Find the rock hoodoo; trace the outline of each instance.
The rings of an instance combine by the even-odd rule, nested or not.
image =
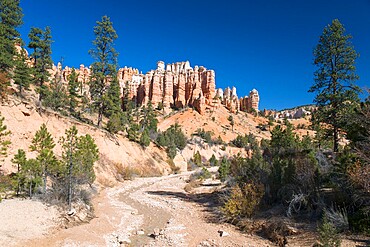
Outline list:
[[[216,90],[214,70],[209,70],[202,66],[197,66],[191,67],[189,62],[179,62],[165,65],[164,61],[157,61],[157,69],[148,71],[146,74],[140,73],[138,69],[125,67],[119,69],[117,75],[121,89],[121,97],[126,91],[128,97],[138,105],[145,105],[150,101],[155,106],[161,105],[166,108],[170,107],[175,108],[182,108],[188,106],[193,106],[201,115],[205,112],[207,108],[216,108],[223,105],[232,112],[241,111],[249,112],[254,110],[258,111],[259,98],[258,91],[254,89],[246,96],[239,99],[237,95],[235,87]],[[66,67],[63,70],[59,64],[51,69],[50,74],[55,77],[59,72],[64,83],[68,81],[68,76],[72,73],[72,68]],[[91,75],[90,67],[81,66],[75,70],[78,75],[78,81],[86,85]],[[88,93],[87,85],[84,91]]]
[[[216,90],[215,79],[215,71],[209,70],[202,66],[191,67],[189,62],[179,62],[165,65],[163,61],[158,61],[156,70],[152,70],[145,74],[139,74],[138,69],[129,68],[125,67],[120,69],[118,75],[121,87],[128,90],[130,99],[135,101],[139,105],[147,104],[150,100],[154,106],[161,104],[165,107],[171,107],[182,108],[186,106],[193,106],[200,114],[204,113],[207,107],[218,107],[220,103],[224,105],[232,112],[258,110],[259,96],[257,90],[253,89],[248,96],[238,99],[236,92],[236,87]]]
[[[196,66],[192,69],[189,62],[179,62],[165,65],[163,61],[159,61],[157,64],[157,69],[149,71],[145,74],[139,74],[137,69],[129,68],[125,67],[120,69],[118,75],[121,86],[130,92],[129,97],[139,105],[147,104],[150,101],[155,106],[162,103],[164,107],[172,107],[181,108],[187,106],[200,106],[201,109],[206,105],[211,105],[212,100],[215,95],[215,72],[212,70],[208,70],[202,66],[200,67]]]

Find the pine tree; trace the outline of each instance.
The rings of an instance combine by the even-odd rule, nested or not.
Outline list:
[[[346,115],[353,110],[359,101],[358,96],[360,89],[353,83],[359,78],[355,71],[355,60],[358,56],[350,41],[351,35],[345,35],[345,29],[338,19],[334,19],[330,25],[326,26],[314,51],[315,59],[314,64],[319,68],[315,73],[315,82],[308,92],[317,92],[314,100],[318,108],[315,113],[314,119],[319,123],[323,123],[327,126],[326,131],[333,141],[333,151],[338,152],[339,135],[340,131],[346,127]]]
[[[17,183],[17,190],[16,194],[19,195],[21,187],[21,186],[23,183],[25,178],[22,176],[21,169],[23,169],[26,164],[27,160],[25,151],[22,149],[18,149],[17,154],[15,154],[13,159],[11,160],[12,162],[13,163],[17,165],[16,181]]]
[[[232,115],[229,115],[228,119],[230,123],[230,124],[232,127],[232,131],[234,131],[234,126],[235,124],[234,119]]]
[[[88,134],[84,136],[80,136],[78,142],[77,146],[78,150],[77,153],[77,157],[78,163],[76,167],[77,169],[78,178],[77,180],[79,184],[83,184],[87,183],[91,185],[94,181],[96,177],[94,171],[93,167],[95,162],[99,160],[99,151],[94,139]]]
[[[105,104],[105,108],[104,115],[108,118],[114,114],[118,114],[122,112],[121,104],[120,91],[120,86],[118,80],[116,76],[114,76],[108,88],[106,96],[104,98]]]
[[[73,190],[73,172],[74,166],[77,162],[76,154],[78,138],[77,135],[78,132],[76,127],[72,126],[71,128],[65,131],[65,137],[61,137],[61,141],[63,149],[63,156],[64,165],[66,166],[65,173],[66,171],[66,176],[68,183],[68,193],[67,191],[68,199],[68,204],[71,209],[71,207]]]
[[[8,147],[11,143],[7,138],[7,136],[11,134],[11,132],[7,130],[7,126],[4,123],[5,118],[1,116],[1,112],[0,115],[0,157],[8,156],[7,155],[7,151]],[[0,161],[3,161],[2,158]],[[1,164],[0,166],[1,168]]]
[[[58,169],[58,161],[55,156],[53,149],[55,145],[54,141],[50,133],[49,133],[45,124],[42,124],[39,129],[36,133],[33,139],[30,147],[31,151],[36,151],[39,155],[35,158],[39,163],[42,171],[43,183],[43,192],[46,193],[46,185],[48,176]]]
[[[118,54],[114,48],[114,42],[118,37],[113,27],[113,23],[111,22],[109,17],[103,16],[101,21],[97,21],[97,26],[94,27],[95,40],[92,42],[95,48],[89,51],[89,52],[96,61],[91,65],[91,70],[92,74],[90,80],[90,91],[93,102],[96,107],[98,111],[98,119],[97,124],[100,128],[101,125],[103,114],[106,107],[105,97],[106,97],[108,86],[107,88],[108,83],[107,82],[109,78],[111,79],[116,77],[117,63],[117,58]]]
[[[32,77],[31,75],[32,71],[30,67],[28,65],[26,61],[27,57],[25,50],[22,49],[21,51],[17,56],[14,72],[13,79],[14,79],[14,83],[18,85],[19,87],[19,94],[23,99],[23,95],[22,93],[23,89],[29,89],[29,86],[32,81]]]
[[[15,48],[15,44],[20,36],[19,32],[16,29],[23,23],[22,19],[23,15],[22,10],[19,5],[21,0],[0,0],[0,94],[1,100],[6,99],[7,88],[10,83],[10,77],[9,72],[14,66],[14,57],[17,53]]]
[[[62,80],[62,71],[58,69],[58,72],[56,73],[54,78],[50,84],[50,89],[46,87],[44,91],[43,90],[44,96],[44,105],[53,109],[54,110],[62,112],[68,103],[66,88],[65,87]]]
[[[218,171],[220,180],[223,181],[225,181],[228,176],[229,176],[230,172],[230,164],[226,157],[223,157],[220,163],[220,166]]]
[[[53,63],[51,57],[51,46],[52,40],[51,31],[50,27],[46,27],[44,31],[42,29],[32,27],[28,36],[30,40],[28,47],[34,50],[31,56],[34,63],[33,73],[34,79],[34,83],[38,86],[39,98],[40,104],[43,99],[47,91],[47,87],[44,83],[49,82],[50,73],[49,75],[48,69],[51,69]]]
[[[141,134],[139,144],[140,142],[140,145],[144,147],[148,147],[150,144],[150,139],[149,134],[147,129],[145,129]]]
[[[99,156],[98,157],[99,152],[93,138],[89,134],[81,137],[77,137],[78,131],[75,125],[70,128],[65,131],[65,136],[61,138],[61,142],[63,150],[63,162],[65,166],[65,175],[67,180],[68,186],[67,184],[68,189],[67,193],[68,197],[68,204],[71,209],[72,200],[76,184],[92,183],[95,179],[95,174],[93,168],[94,162],[98,160]]]
[[[69,111],[71,115],[75,115],[76,113],[76,109],[78,106],[78,100],[77,100],[79,96],[78,92],[79,90],[78,75],[73,67],[71,74],[68,77],[68,99]]]
[[[218,165],[218,161],[213,153],[211,157],[209,160],[210,165],[213,166],[217,166]]]
[[[42,179],[43,173],[42,168],[38,160],[34,159],[28,159],[20,169],[21,173],[21,177],[24,178],[24,182],[28,189],[29,196],[32,198],[32,197],[34,190],[38,185],[42,184]]]
[[[150,132],[157,132],[157,129],[158,121],[155,114],[152,103],[149,101],[146,107],[142,107],[142,112],[143,116],[141,122],[140,122],[143,129],[147,129]]]
[[[139,135],[140,127],[137,123],[133,122],[131,122],[130,124],[129,122],[129,127],[127,129],[127,138],[131,141],[138,142],[139,140]]]

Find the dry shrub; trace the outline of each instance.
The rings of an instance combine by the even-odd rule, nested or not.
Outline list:
[[[131,180],[136,176],[140,174],[140,171],[137,169],[132,167],[124,166],[120,163],[114,163],[113,165],[115,172],[115,178],[119,181],[121,182],[125,180]]]
[[[257,209],[264,194],[264,188],[262,184],[248,183],[241,187],[238,185],[231,187],[231,193],[229,197],[224,205],[221,209],[222,213],[223,213],[227,220],[233,223],[237,223],[241,218],[246,217],[251,218]]]
[[[172,159],[168,159],[167,162],[170,167],[171,170],[173,174],[178,174],[180,170],[180,167],[176,166],[173,160]]]
[[[325,207],[324,212],[325,216],[330,223],[339,231],[345,231],[349,229],[349,225],[347,211],[344,209],[336,208],[332,207],[328,209],[326,208]]]
[[[7,198],[9,195],[9,191],[12,195],[13,193],[14,182],[10,176],[2,174],[0,170],[0,203],[2,199],[3,198]]]
[[[326,213],[324,213],[323,219],[321,223],[318,227],[319,239],[322,247],[339,247],[341,242],[338,232],[335,226],[330,222],[326,216]]]
[[[264,223],[264,222],[256,220],[253,220],[249,218],[243,218],[242,220],[241,218],[237,224],[237,226],[241,231],[246,232],[251,234],[255,234],[257,232],[261,230]]]
[[[161,176],[162,174],[158,167],[156,167],[153,163],[153,161],[148,160],[146,163],[139,167],[126,166],[120,163],[113,163],[114,173],[115,179],[121,182],[125,180],[131,180],[135,178],[136,177],[152,177]]]
[[[8,93],[9,95],[9,90],[8,86],[10,85],[10,81],[7,74],[3,73],[0,73],[0,102],[2,102],[7,99]]]
[[[69,228],[80,225],[83,223],[87,223],[95,217],[94,210],[94,209],[91,205],[86,203],[82,200],[78,200],[72,203],[72,205],[73,211],[69,211],[68,207],[66,205],[62,208],[65,212],[62,216],[61,221],[61,225],[65,228]]]
[[[275,221],[271,222],[266,222],[266,223],[262,225],[262,228],[260,233],[265,237],[276,244],[280,247],[284,247],[287,243],[287,240],[286,236],[292,235],[292,230],[286,225],[284,221],[280,220]]]
[[[140,177],[158,177],[162,176],[162,172],[159,169],[159,168],[149,164],[147,164],[141,167],[136,169],[139,173]]]
[[[189,176],[189,181],[199,180],[203,181],[202,180],[208,179],[212,177],[212,175],[207,168],[203,166],[202,169],[191,174],[190,178]]]
[[[351,166],[347,169],[347,173],[348,173],[350,179],[354,185],[361,188],[365,191],[370,191],[370,163],[363,162],[365,163],[363,164],[358,160]]]
[[[110,179],[109,179],[105,177],[97,177],[97,182],[104,187],[107,187],[112,188],[115,184],[115,182]]]
[[[201,185],[202,181],[200,180],[190,180],[186,185],[184,188],[185,191],[189,193],[195,188],[199,187]]]

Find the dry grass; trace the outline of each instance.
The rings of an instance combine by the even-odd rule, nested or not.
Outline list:
[[[110,188],[114,187],[116,183],[110,179],[107,179],[109,178],[99,176],[96,181],[102,186],[104,187],[108,187]]]
[[[184,188],[184,190],[188,193],[192,192],[193,189],[199,187],[201,185],[202,181],[200,180],[192,180],[188,182]]]
[[[147,161],[147,163],[142,166],[138,169],[140,177],[158,177],[163,175],[159,168],[154,165],[151,161]]]
[[[176,166],[173,160],[172,159],[168,159],[167,162],[168,166],[169,165],[171,170],[173,174],[178,174],[180,171],[180,167]]]
[[[141,172],[136,168],[132,167],[124,166],[120,163],[115,163],[114,162],[113,167],[115,171],[115,178],[119,181],[121,182],[125,180],[131,180],[136,176],[140,175]]]

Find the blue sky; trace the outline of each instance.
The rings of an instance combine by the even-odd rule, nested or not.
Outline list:
[[[307,92],[313,81],[314,66],[312,52],[318,41],[324,27],[337,17],[353,37],[352,41],[360,57],[357,61],[357,72],[361,79],[356,83],[361,87],[370,87],[370,0],[354,0],[350,1],[318,0],[305,1],[301,0],[232,0],[226,1],[204,0],[189,0],[185,1],[165,0],[158,1],[146,0],[142,1],[138,0],[72,0],[55,1],[47,0],[35,0],[31,1],[21,0],[24,15],[24,24],[20,29],[22,37],[28,44],[27,35],[31,27],[41,27],[50,26],[54,42],[52,46],[54,63],[57,63],[63,56],[65,65],[78,68],[80,64],[90,65],[93,61],[87,51],[92,48],[93,28],[103,15],[110,16],[114,27],[119,37],[116,41],[116,49],[119,53],[119,65],[137,68],[145,73],[151,69],[155,69],[157,60],[162,60],[166,63],[189,60],[192,66],[201,65],[216,71],[216,88],[236,86],[239,97],[248,94],[251,89],[256,88],[260,94],[260,109],[282,109],[311,103],[315,95]]]

